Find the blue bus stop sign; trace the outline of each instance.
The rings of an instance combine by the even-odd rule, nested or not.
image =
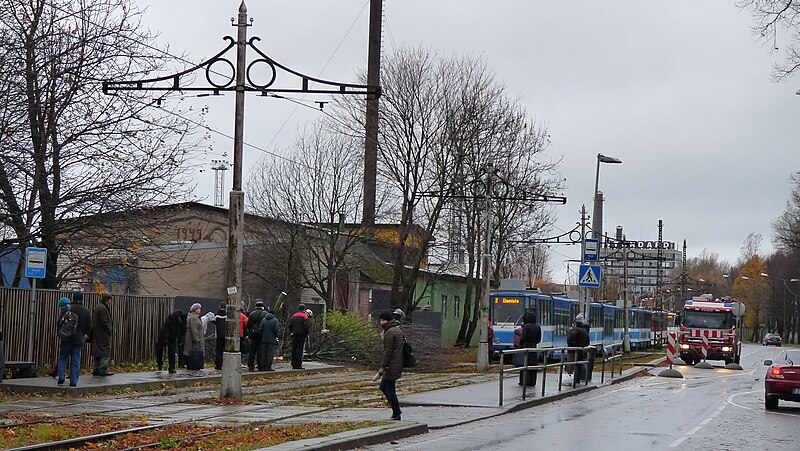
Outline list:
[[[28,247],[26,250],[26,256],[25,277],[34,278],[45,278],[46,270],[47,248],[42,248]]]

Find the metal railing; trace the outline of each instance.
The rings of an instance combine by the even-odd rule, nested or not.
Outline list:
[[[501,364],[499,374],[499,406],[503,405],[504,378],[506,373],[516,373],[526,370],[541,370],[545,373],[542,378],[541,391],[542,397],[545,394],[548,368],[558,368],[558,391],[561,391],[563,384],[563,374],[566,366],[586,365],[585,379],[585,385],[588,385],[596,351],[594,346],[587,347],[532,348],[515,349],[506,351],[499,351]],[[503,363],[504,355],[512,355],[523,354],[523,366],[506,369]],[[522,394],[522,400],[526,399],[527,393],[527,371],[523,375]],[[543,357],[541,364],[529,365],[529,354],[534,354],[538,363],[540,353]],[[573,388],[578,385],[577,372],[575,370],[572,384]],[[577,360],[577,352],[584,352],[587,357],[583,360]],[[548,359],[551,354],[558,354],[558,359],[553,358],[549,363]]]
[[[605,356],[602,360],[601,375],[601,384],[604,383],[605,377],[606,362],[611,362],[611,372],[610,374],[612,382],[615,374],[615,361],[619,361],[619,375],[622,375],[623,367],[622,363],[623,351],[622,347],[623,343],[619,342],[604,347],[604,352]]]

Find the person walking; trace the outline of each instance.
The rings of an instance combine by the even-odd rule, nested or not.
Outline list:
[[[379,323],[383,330],[382,334],[383,346],[383,354],[380,368],[377,373],[382,376],[380,386],[380,390],[386,397],[392,409],[392,413],[391,420],[400,421],[402,413],[396,391],[396,381],[402,376],[403,362],[403,351],[404,339],[398,320],[394,319],[391,311],[385,310],[379,316]]]
[[[65,381],[65,376],[66,362],[69,357],[70,361],[70,386],[74,387],[77,386],[80,370],[80,360],[83,346],[87,338],[92,334],[92,314],[83,304],[83,293],[74,291],[69,308],[63,310],[59,319],[59,327],[61,326],[62,320],[66,320],[69,314],[70,318],[73,314],[77,317],[75,333],[68,337],[62,338],[59,349],[57,383],[61,386]]]
[[[180,342],[185,339],[186,329],[186,315],[180,310],[176,310],[167,317],[160,330],[158,341],[156,347],[156,360],[158,367],[158,371],[163,371],[164,355],[164,348],[167,348],[168,366],[168,370],[169,374],[176,374],[176,357],[179,351],[184,345]]]
[[[263,370],[259,362],[259,369],[262,371],[274,371],[272,365],[276,348],[277,348],[279,332],[279,322],[274,313],[274,311],[271,307],[266,309],[265,315],[260,326],[262,347],[264,355],[264,365]]]
[[[199,371],[204,367],[204,359],[203,355],[204,345],[204,340],[203,327],[200,318],[202,307],[200,303],[195,303],[190,307],[190,311],[187,317],[187,329],[184,341],[184,354],[187,358],[187,368],[190,372],[188,374],[193,376],[197,376],[203,374]]]
[[[298,312],[291,317],[288,324],[288,328],[291,335],[292,343],[291,363],[293,369],[304,369],[302,366],[302,359],[305,342],[310,332],[309,317],[308,311],[303,303],[298,305]]]
[[[226,320],[227,306],[225,303],[221,303],[214,318],[214,322],[216,330],[215,351],[215,370],[219,371],[222,369],[224,348],[225,348],[226,329]]]
[[[69,308],[70,299],[66,297],[63,297],[58,300],[58,318],[60,319],[63,314],[65,310]],[[56,378],[58,374],[58,360],[59,350],[56,351],[55,361],[51,371],[47,374],[52,378]]]
[[[261,328],[262,322],[267,313],[264,309],[264,302],[258,299],[255,303],[255,309],[247,317],[247,335],[250,341],[250,349],[248,355],[248,370],[253,372],[257,363],[259,371],[264,371],[265,367],[264,358],[264,348]]]
[[[576,318],[573,326],[568,333],[567,338],[567,345],[570,347],[579,347],[583,348],[588,347],[590,343],[588,333],[583,324],[584,320],[582,315],[579,314]],[[575,364],[574,369],[574,383],[578,383],[582,380],[587,379],[585,364]],[[586,355],[585,351],[569,350],[569,361],[574,362],[585,360]]]
[[[523,324],[521,332],[519,348],[536,348],[541,340],[541,328],[536,320],[536,316],[534,312],[526,312],[523,316]],[[536,386],[538,370],[521,370],[519,377],[519,386],[527,382],[527,386]],[[539,361],[539,352],[532,352],[528,354],[528,366],[538,365]]]
[[[91,353],[94,363],[92,374],[96,376],[110,376],[115,373],[108,373],[108,366],[111,357],[112,345],[113,322],[110,310],[110,303],[112,298],[110,294],[103,294],[100,301],[94,309],[92,313]]]

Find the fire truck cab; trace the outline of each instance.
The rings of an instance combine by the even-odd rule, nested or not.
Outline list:
[[[734,303],[704,298],[694,298],[690,300],[686,300],[682,311],[678,345],[680,357],[685,363],[692,365],[703,360],[704,336],[708,344],[706,360],[724,360],[726,364],[733,363],[739,363],[741,345],[735,325],[736,318],[733,311]]]

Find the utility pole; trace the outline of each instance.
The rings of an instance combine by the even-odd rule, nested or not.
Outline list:
[[[241,306],[239,294],[241,290],[243,254],[244,193],[242,189],[242,166],[244,135],[244,114],[246,63],[247,24],[247,9],[243,0],[238,11],[236,50],[235,99],[233,167],[233,185],[230,193],[229,210],[227,289],[226,333],[221,376],[220,399],[241,399],[241,358],[239,338]]]
[[[296,93],[336,95],[366,95],[368,99],[380,95],[380,87],[337,82],[311,77],[284,66],[267,55],[256,46],[258,38],[247,39],[248,18],[246,5],[242,0],[238,12],[238,20],[231,24],[237,28],[237,39],[225,35],[228,45],[223,50],[201,64],[178,73],[149,79],[128,81],[115,81],[107,80],[103,82],[103,93],[111,95],[118,91],[169,91],[204,92],[219,95],[224,92],[235,92],[233,187],[230,195],[228,244],[226,334],[220,397],[241,399],[241,355],[239,351],[240,309],[239,298],[242,287],[244,200],[242,188],[242,165],[244,138],[244,92],[256,92],[263,96]],[[212,69],[217,62],[223,67],[230,67],[230,58],[225,54],[236,46],[235,74],[222,74]],[[247,48],[257,53],[255,61],[247,65]],[[255,72],[263,69],[266,64],[268,76],[263,84],[256,81],[266,79]],[[181,84],[184,79],[208,83],[198,86],[188,83]],[[204,72],[204,77],[193,77],[193,72]],[[209,76],[210,72],[218,75],[212,80]]]
[[[492,179],[493,165],[491,162],[486,164],[486,182],[485,201],[486,215],[484,235],[483,274],[482,273],[483,296],[481,301],[480,314],[480,338],[476,365],[479,372],[489,369],[488,342],[488,328],[490,300],[490,275],[491,235],[490,231],[491,223],[491,201]]]
[[[374,225],[376,202],[376,185],[378,134],[379,120],[379,100],[377,95],[366,100],[365,133],[364,180],[364,194],[362,218],[362,228],[369,234]],[[370,0],[370,7],[368,53],[367,82],[368,86],[380,86],[381,37],[382,8],[383,0]]]
[[[580,259],[581,265],[585,264],[586,224],[586,208],[584,203],[581,209],[581,222],[580,224],[581,230],[580,234],[581,238],[581,252],[580,250],[581,257]],[[589,288],[584,288],[579,285],[579,309],[581,314],[588,320],[587,311],[588,292]]]

